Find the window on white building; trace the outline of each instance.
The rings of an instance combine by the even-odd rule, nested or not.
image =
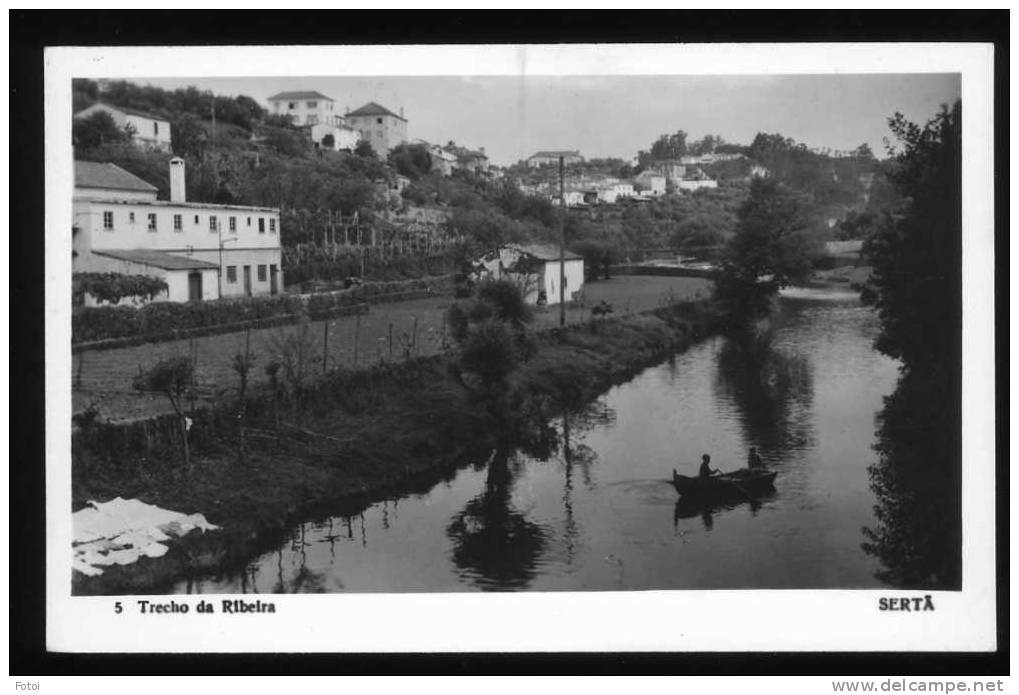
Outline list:
[[[383,123],[383,119],[380,117],[378,117],[376,121],[377,124],[381,124]]]
[[[258,221],[258,232],[261,233],[265,233],[265,219],[263,218],[259,218]]]
[[[247,217],[247,225],[249,228],[252,224],[252,219],[249,215],[249,217]]]
[[[265,282],[267,279],[267,269],[266,265],[257,265],[257,278],[259,282]]]
[[[157,217],[155,213],[149,213],[147,217],[148,221],[148,231],[157,231]]]
[[[158,122],[153,122],[154,130],[154,135],[158,136],[159,134],[159,126]]]
[[[236,217],[230,215],[228,222],[230,232],[236,232]]]
[[[210,215],[209,220],[209,230],[212,232],[218,232],[217,217],[214,215]]]
[[[295,109],[296,107],[296,103],[294,102],[289,102],[288,105],[288,109],[291,110]]]
[[[307,116],[307,124],[310,125],[314,125],[318,123],[318,119],[317,115],[312,114]]]
[[[112,230],[114,226],[113,217],[113,211],[103,211],[103,228],[108,230]]]
[[[270,218],[269,223],[269,232],[275,234],[276,232],[276,222],[275,218]]]
[[[195,225],[199,225],[200,224],[200,220],[199,215],[196,214],[194,217],[194,223]]]
[[[227,283],[237,283],[237,270],[236,266],[227,266]]]
[[[307,101],[306,104],[307,108],[312,109],[317,108],[317,101]]]
[[[173,228],[175,232],[181,232],[183,227],[182,218],[182,214],[173,214]]]
[[[133,212],[129,212],[129,222],[133,224],[135,221],[135,213]]]

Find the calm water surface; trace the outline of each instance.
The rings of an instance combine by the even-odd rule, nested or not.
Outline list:
[[[555,421],[559,450],[543,461],[512,451],[496,452],[425,493],[376,503],[354,518],[339,517],[294,528],[290,540],[233,575],[196,578],[177,585],[177,592],[273,592],[682,589],[731,588],[846,588],[879,586],[877,561],[863,552],[861,528],[874,522],[866,467],[874,461],[875,416],[895,386],[898,365],[870,347],[878,327],[875,315],[847,292],[801,290],[783,296],[770,349],[752,358],[721,336],[702,343],[614,388],[585,410]],[[668,481],[671,469],[694,475],[701,453],[710,453],[716,468],[741,468],[752,445],[778,474],[775,492],[762,500],[709,509],[686,509]]]

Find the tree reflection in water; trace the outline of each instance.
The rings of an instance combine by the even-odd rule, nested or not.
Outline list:
[[[488,464],[488,473],[484,491],[469,502],[447,527],[447,534],[453,542],[453,560],[463,576],[470,579],[483,589],[492,590],[523,589],[534,578],[538,559],[546,543],[546,532],[510,506],[513,477],[510,467],[509,448],[499,448]]]
[[[484,491],[469,502],[447,527],[447,534],[453,543],[453,559],[461,574],[486,590],[524,589],[536,574],[539,560],[551,540],[551,530],[529,520],[511,505],[513,481],[529,460],[548,461],[558,452],[561,456],[564,471],[562,500],[564,513],[563,539],[566,563],[572,563],[580,533],[573,511],[574,472],[578,472],[587,489],[595,487],[590,470],[597,457],[590,447],[578,441],[578,435],[591,429],[611,423],[616,413],[602,401],[596,401],[575,412],[562,415],[558,429],[546,421],[535,421],[525,428],[518,427],[516,442],[497,448],[488,464],[488,472]]]
[[[716,393],[739,409],[748,446],[756,446],[765,460],[781,460],[792,450],[801,449],[809,445],[813,435],[809,419],[806,415],[813,401],[813,373],[811,364],[805,356],[784,354],[763,343],[749,345],[727,338],[718,354]]]
[[[885,407],[880,416],[876,447],[880,460],[869,468],[871,486],[877,499],[875,510],[877,524],[862,530],[866,539],[862,549],[880,560],[884,568],[876,574],[879,579],[897,587],[923,589],[960,589],[961,585],[961,423],[958,392],[950,386],[954,380],[912,372],[901,379],[896,390],[885,402]]]

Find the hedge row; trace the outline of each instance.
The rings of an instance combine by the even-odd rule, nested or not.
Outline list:
[[[289,314],[253,320],[186,329],[176,329],[171,332],[156,334],[140,334],[89,342],[72,343],[72,354],[89,350],[101,350],[135,346],[144,344],[244,331],[248,329],[256,330],[292,324],[300,320],[302,314]],[[369,305],[364,303],[341,306],[309,316],[314,321],[352,315],[369,313]]]
[[[429,292],[448,292],[452,287],[449,276],[387,283],[371,282],[344,290],[306,295],[287,294],[272,296],[182,303],[172,302],[149,303],[139,308],[124,306],[80,307],[72,312],[72,340],[74,344],[132,337],[172,337],[182,333],[226,325],[249,323],[300,315],[306,313],[315,318],[335,315],[340,308],[385,300],[391,297],[425,296]]]
[[[123,306],[86,307],[75,309],[72,314],[72,342],[77,343],[140,335],[153,335],[230,323],[236,323],[299,313],[304,309],[301,297],[294,295],[275,295],[277,296],[180,303],[176,302],[156,302],[147,304],[139,308]]]

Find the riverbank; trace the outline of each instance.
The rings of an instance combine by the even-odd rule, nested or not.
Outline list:
[[[113,566],[96,578],[74,574],[74,594],[161,593],[176,580],[196,572],[224,571],[243,565],[257,553],[280,542],[292,524],[329,515],[354,514],[373,501],[393,495],[426,490],[465,465],[480,460],[506,433],[452,373],[448,356],[438,355],[359,372],[336,372],[322,379],[292,422],[300,422],[275,431],[270,407],[264,398],[251,403],[246,457],[238,457],[236,427],[226,413],[196,423],[192,473],[186,475],[174,447],[152,446],[161,438],[160,425],[145,426],[144,436],[120,432],[112,425],[88,425],[74,440],[72,499],[75,510],[91,499],[132,498],[184,513],[200,512],[223,530],[205,534],[192,534],[178,542],[161,558],[143,558],[133,565]],[[513,387],[544,414],[584,403],[670,353],[684,349],[716,328],[716,315],[708,303],[686,303],[631,316],[538,332],[536,354],[513,377]]]
[[[293,329],[285,328],[264,328],[217,335],[98,351],[83,351],[74,356],[72,402],[74,414],[93,409],[101,419],[120,422],[147,419],[173,411],[163,395],[136,391],[131,384],[139,371],[163,359],[179,356],[190,357],[195,365],[196,407],[211,407],[237,387],[237,376],[232,367],[233,356],[243,351],[246,342],[256,357],[256,366],[249,376],[251,386],[269,383],[263,367],[277,350],[279,339]],[[410,359],[440,355],[448,346],[444,318],[453,296],[437,294],[428,298],[372,305],[368,314],[311,322],[308,330],[317,344],[311,355],[318,373],[324,358],[329,369],[362,370],[378,364],[406,361],[405,345],[411,345]],[[693,300],[711,295],[711,281],[694,278],[669,278],[626,276],[585,284],[585,305],[567,306],[566,321],[569,325],[590,321],[592,308],[603,302],[613,305],[613,316],[643,312],[668,303]],[[555,305],[536,312],[534,330],[558,326],[559,310]]]

